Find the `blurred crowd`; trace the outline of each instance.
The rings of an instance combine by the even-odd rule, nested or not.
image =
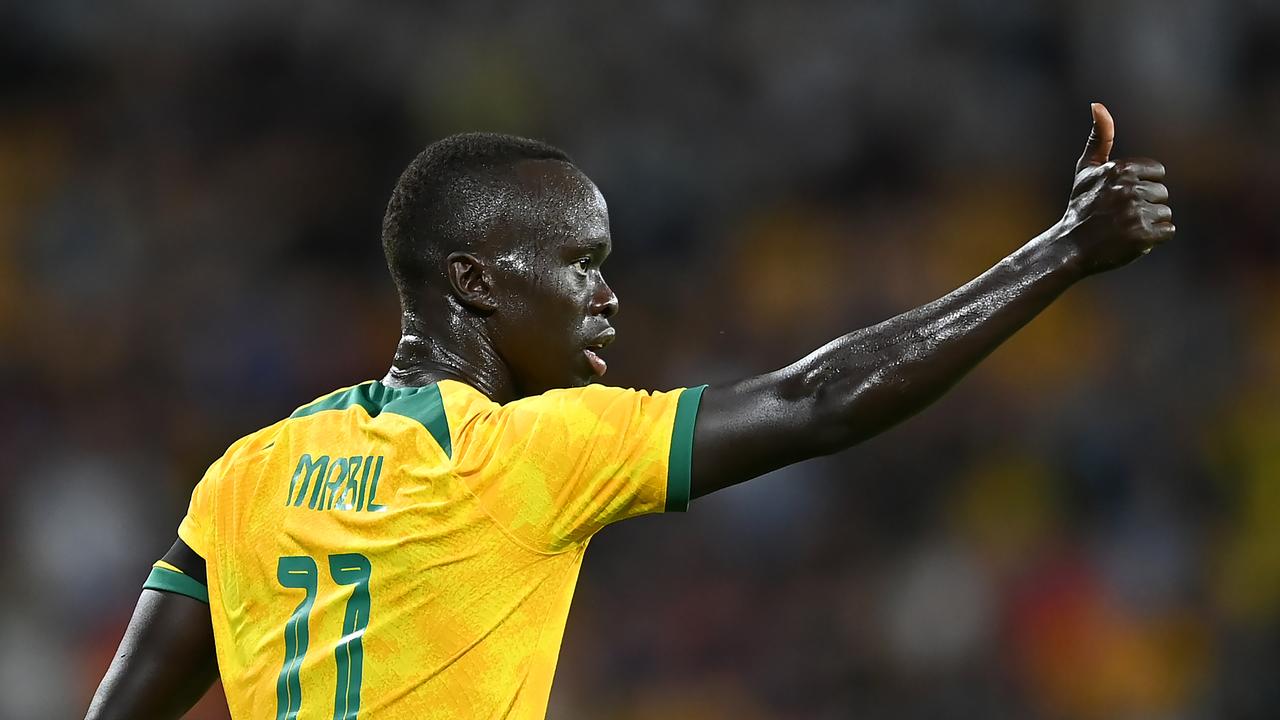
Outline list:
[[[610,200],[615,250],[604,271],[622,301],[608,382],[655,389],[720,382],[782,366],[836,336],[935,298],[977,274],[1060,217],[1093,100],[1106,101],[1117,121],[1116,155],[1153,155],[1167,164],[1178,238],[1146,259],[1075,288],[932,408],[880,438],[695,502],[687,514],[624,522],[594,539],[570,617],[549,718],[919,718],[1174,719],[1275,717],[1280,703],[1280,241],[1275,210],[1280,171],[1280,5],[1266,0],[1090,0],[1035,3],[710,0],[504,3],[112,3],[0,3],[0,456],[14,460],[0,478],[0,582],[0,718],[78,718],[110,660],[151,563],[168,548],[194,482],[229,443],[333,388],[383,376],[398,335],[397,307],[378,243],[382,211],[399,171],[426,144],[453,131],[487,129],[540,137],[566,148]],[[216,690],[191,716],[226,717]]]

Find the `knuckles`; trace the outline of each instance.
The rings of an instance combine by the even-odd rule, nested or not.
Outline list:
[[[1129,158],[1118,160],[1112,160],[1097,166],[1091,166],[1082,171],[1078,177],[1082,180],[1087,179],[1104,178],[1109,181],[1130,181],[1135,182],[1139,180],[1157,181],[1165,178],[1166,168],[1162,163],[1153,159],[1145,158]]]
[[[1164,177],[1166,173],[1166,167],[1160,162],[1150,158],[1127,158],[1117,163],[1118,172],[1149,180],[1158,180]]]
[[[1134,200],[1138,198],[1138,193],[1135,184],[1128,182],[1119,182],[1110,186],[1109,189],[1114,195],[1127,200]]]
[[[1168,188],[1161,182],[1167,170],[1159,161],[1147,158],[1121,158],[1097,165],[1081,168],[1074,181],[1070,211],[1083,216],[1093,216],[1103,222],[1092,227],[1102,233],[1085,232],[1092,239],[1085,242],[1096,253],[1118,252],[1123,255],[1130,251],[1146,253],[1153,247],[1172,238],[1175,232],[1172,210],[1168,204]]]

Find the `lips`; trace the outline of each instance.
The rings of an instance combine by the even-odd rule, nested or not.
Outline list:
[[[589,348],[582,350],[594,374],[598,377],[602,377],[607,370],[607,363],[593,350]]]
[[[598,377],[602,377],[607,370],[607,363],[598,353],[615,339],[616,331],[609,327],[595,338],[582,350],[594,374]]]

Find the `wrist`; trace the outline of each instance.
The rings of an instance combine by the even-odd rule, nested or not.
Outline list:
[[[1028,247],[1031,251],[1032,261],[1052,274],[1060,276],[1073,283],[1087,276],[1079,248],[1071,236],[1072,228],[1067,226],[1062,220],[1028,243]]]

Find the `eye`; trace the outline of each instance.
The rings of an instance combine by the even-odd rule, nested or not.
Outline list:
[[[577,259],[574,264],[581,272],[586,273],[588,270],[593,259],[590,256]]]

